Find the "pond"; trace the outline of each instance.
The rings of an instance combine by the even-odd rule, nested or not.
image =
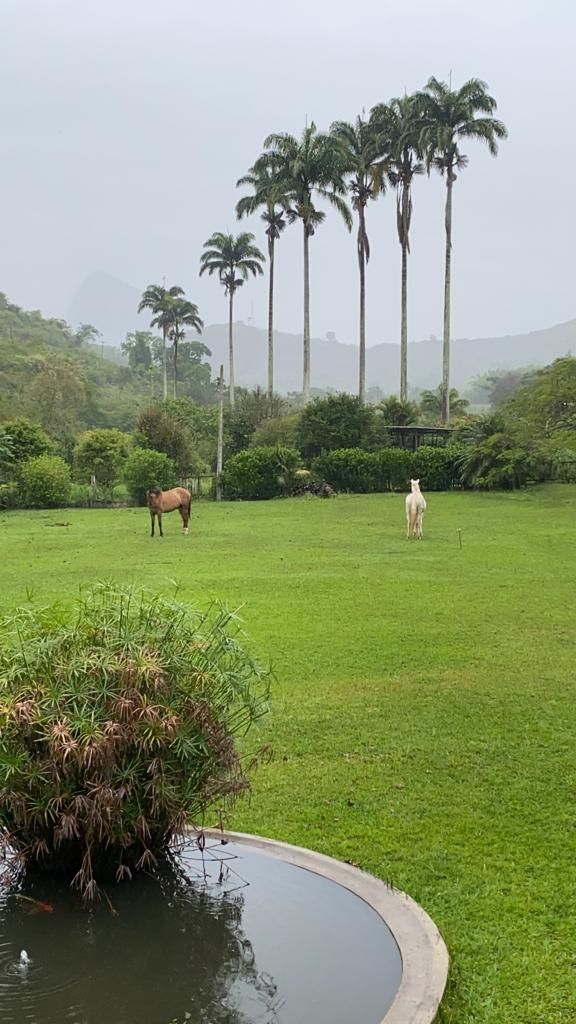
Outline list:
[[[181,848],[155,878],[143,877],[107,890],[113,910],[103,901],[87,912],[65,882],[42,876],[27,876],[0,888],[0,1024],[259,1024],[379,1024],[399,989],[403,965],[397,943],[379,915],[356,895],[327,878],[245,846],[209,842],[203,853],[192,843]],[[31,899],[48,905],[42,910]]]

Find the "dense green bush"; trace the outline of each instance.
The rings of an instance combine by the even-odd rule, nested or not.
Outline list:
[[[70,470],[68,464],[60,456],[48,455],[42,455],[25,461],[19,470],[19,490],[23,507],[42,508],[62,507],[66,505],[70,498],[71,486]]]
[[[540,477],[538,459],[527,450],[519,447],[513,447],[509,438],[505,434],[497,433],[478,444],[464,447],[458,461],[461,480],[464,486],[487,490],[496,489],[512,489],[525,486],[529,480]]]
[[[420,480],[422,490],[437,491],[447,490],[460,482],[460,461],[463,450],[461,446],[452,445],[440,446],[420,446],[413,455],[411,461],[411,476]]]
[[[371,407],[362,405],[357,397],[346,394],[340,394],[324,398],[319,398],[306,405],[300,416],[297,431],[298,446],[305,458],[312,458],[331,451],[364,447],[371,443],[376,424],[376,414]]]
[[[141,413],[138,422],[134,442],[142,448],[163,453],[175,464],[180,475],[186,475],[190,470],[192,451],[191,437],[187,428],[175,415],[162,406],[154,406]]]
[[[230,499],[259,500],[288,495],[293,487],[295,473],[300,457],[296,450],[281,446],[269,446],[244,450],[231,457],[226,463],[222,479],[223,488],[225,497]]]
[[[335,490],[365,493],[407,489],[412,471],[412,453],[398,448],[385,448],[374,452],[370,452],[355,448],[332,451],[313,461],[314,478],[326,480]]]
[[[129,437],[116,429],[94,429],[81,434],[77,440],[74,450],[74,467],[77,478],[80,482],[89,482],[93,475],[97,484],[110,489],[121,476],[123,466],[128,456],[129,446]]]
[[[402,448],[386,447],[375,453],[378,465],[378,470],[379,490],[404,491],[409,490],[411,477],[414,476],[413,467],[413,456],[411,452]]]
[[[17,482],[11,482],[0,484],[0,510],[12,509],[21,507],[21,497],[19,488]]]
[[[54,443],[40,426],[24,417],[2,423],[2,433],[9,439],[10,451],[10,458],[9,469],[16,471],[23,462],[40,455],[54,453],[55,449]]]
[[[251,436],[250,447],[258,447],[282,444],[291,448],[297,448],[297,433],[300,416],[299,412],[288,415],[275,417],[262,421]]]
[[[130,498],[138,505],[146,505],[146,493],[149,489],[157,487],[163,490],[177,485],[178,475],[175,464],[163,453],[148,449],[143,448],[132,451],[124,466],[123,476]]]
[[[366,493],[385,489],[381,486],[379,461],[376,453],[368,452],[358,448],[347,448],[333,451],[315,459],[313,463],[313,475],[316,480],[326,480],[336,491],[348,491],[358,493]]]
[[[87,901],[96,897],[101,880],[129,878],[136,869],[151,870],[174,836],[182,833],[190,820],[199,822],[207,807],[245,792],[249,785],[235,742],[265,710],[267,693],[266,675],[244,650],[239,626],[233,616],[216,607],[203,615],[175,602],[110,586],[95,587],[67,614],[58,609],[22,609],[0,621],[0,846],[15,848],[29,865],[66,873]]]

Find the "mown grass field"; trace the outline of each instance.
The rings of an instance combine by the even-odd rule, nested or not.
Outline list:
[[[261,654],[271,656],[276,675],[272,712],[262,735],[274,745],[274,760],[256,773],[252,802],[237,809],[230,824],[311,847],[355,862],[408,891],[429,911],[443,933],[451,955],[451,977],[440,1019],[446,1024],[557,1024],[576,1021],[576,722],[574,642],[576,615],[576,487],[551,486],[507,495],[430,494],[423,543],[405,542],[402,496],[382,495],[195,507],[190,537],[183,538],[176,515],[165,518],[165,539],[149,540],[146,510],[65,511],[6,514],[0,517],[0,606],[75,595],[79,585],[102,578],[155,586],[168,593],[177,579],[182,599],[201,604],[217,596],[241,612]]]

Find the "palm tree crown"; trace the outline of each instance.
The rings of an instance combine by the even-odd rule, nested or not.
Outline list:
[[[323,199],[336,208],[343,218],[349,230],[352,225],[352,218],[344,198],[346,187],[340,147],[332,136],[319,132],[313,122],[304,129],[300,139],[286,133],[269,135],[264,144],[270,160],[289,204],[287,215],[290,222],[300,220],[303,225],[304,263],[303,395],[306,402],[309,398],[310,386],[310,327],[309,304],[309,239],[314,235],[316,228],[325,220],[325,213],[317,209],[314,202],[316,197]]]
[[[251,275],[255,277],[263,273],[264,254],[254,245],[254,236],[250,233],[241,233],[235,237],[235,235],[216,232],[204,244],[204,251],[200,260],[200,276],[206,272],[210,275],[216,273],[229,298],[229,382],[230,406],[234,407],[234,390],[235,386],[233,332],[233,302],[235,293]]]
[[[375,200],[380,190],[378,183],[378,171],[386,145],[384,134],[380,127],[358,116],[354,124],[341,121],[332,123],[331,131],[340,151],[342,166],[348,189],[351,196],[351,205],[358,215],[357,250],[360,275],[360,348],[359,371],[359,398],[362,403],[365,398],[365,269],[370,257],[370,247],[366,224],[366,207],[370,200]]]
[[[400,400],[406,403],[408,392],[408,323],[407,297],[408,255],[410,251],[410,231],[412,216],[412,186],[414,177],[424,172],[419,139],[420,123],[420,106],[415,96],[406,96],[392,99],[388,104],[379,104],[371,110],[371,121],[383,131],[387,144],[387,154],[379,169],[382,182],[387,179],[396,192],[397,233],[402,252],[401,291],[401,355]]]
[[[158,327],[162,330],[163,348],[162,352],[163,360],[163,398],[167,400],[167,375],[166,342],[172,322],[170,309],[173,301],[184,295],[183,289],[178,286],[173,286],[167,290],[164,286],[153,284],[146,288],[138,306],[138,313],[149,309],[153,315],[149,326]]]
[[[497,156],[499,140],[507,137],[507,130],[503,123],[493,116],[497,106],[496,101],[487,91],[486,83],[478,79],[468,80],[461,88],[454,90],[444,82],[431,77],[422,93],[417,94],[417,101],[421,109],[421,126],[420,141],[425,152],[428,171],[434,166],[446,179],[445,226],[446,239],[445,254],[444,315],[443,345],[442,392],[442,422],[448,426],[450,415],[450,315],[451,291],[452,213],[452,190],[457,177],[456,171],[467,167],[468,158],[460,149],[461,142],[466,139],[477,139],[487,146],[492,156]]]
[[[236,207],[238,219],[255,213],[262,209],[261,218],[265,222],[268,247],[269,267],[268,338],[268,401],[272,404],[274,391],[274,318],[273,314],[274,292],[275,245],[286,226],[286,211],[290,208],[274,162],[267,154],[263,154],[243,177],[238,180],[237,187],[249,186],[253,192],[241,198]]]

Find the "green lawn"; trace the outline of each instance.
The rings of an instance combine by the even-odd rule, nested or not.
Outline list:
[[[238,809],[231,824],[347,858],[408,891],[429,911],[443,933],[451,955],[451,977],[441,1019],[446,1024],[560,1024],[576,1020],[576,779],[574,625],[576,618],[576,487],[556,486],[503,495],[429,494],[424,542],[405,542],[402,496],[382,495],[195,507],[190,537],[183,538],[177,516],[165,517],[165,539],[149,540],[146,510],[68,511],[6,514],[0,517],[1,605],[73,595],[79,585],[101,577],[152,585],[168,592],[178,580],[185,600],[204,604],[212,595],[238,607],[261,652],[271,656],[277,676],[271,718],[263,730],[274,746],[274,761],[256,773],[252,803]]]

